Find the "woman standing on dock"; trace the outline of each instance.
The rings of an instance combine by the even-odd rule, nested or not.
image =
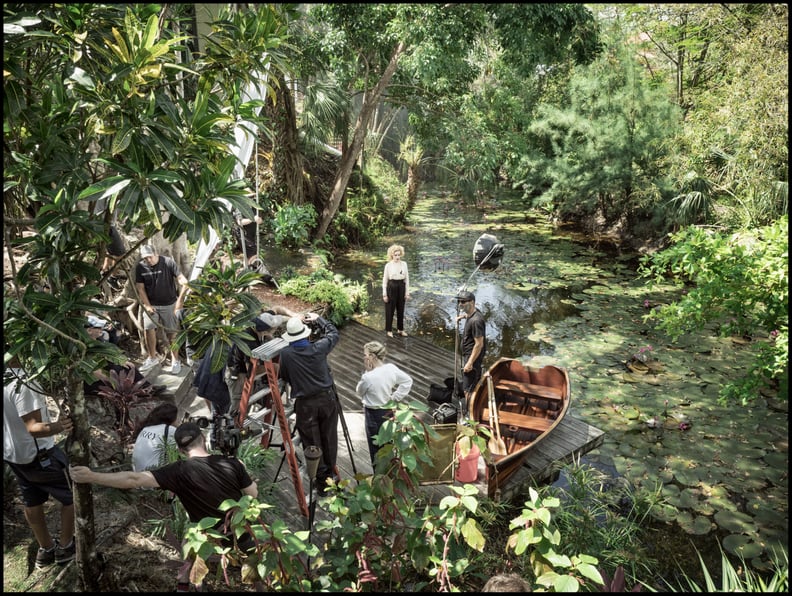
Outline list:
[[[400,401],[408,396],[414,380],[406,373],[393,364],[383,362],[388,351],[381,342],[373,341],[365,344],[363,352],[364,365],[366,369],[356,387],[356,392],[363,402],[365,417],[365,427],[372,466],[375,470],[376,454],[380,446],[375,445],[373,439],[378,433],[384,421],[393,416],[393,410],[385,406],[390,402]]]
[[[388,261],[385,265],[382,284],[383,300],[385,304],[385,329],[388,337],[393,338],[393,316],[395,311],[397,318],[397,335],[408,336],[404,330],[404,314],[405,304],[409,297],[409,275],[407,263],[403,261],[404,249],[401,245],[393,244],[387,250]]]

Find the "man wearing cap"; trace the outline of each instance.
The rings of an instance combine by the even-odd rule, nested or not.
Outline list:
[[[244,495],[258,497],[257,484],[252,480],[243,463],[237,457],[207,453],[205,439],[200,428],[196,423],[188,422],[180,425],[173,434],[179,452],[187,457],[159,468],[139,472],[125,471],[104,473],[96,472],[85,466],[70,466],[70,474],[75,483],[91,483],[119,489],[159,488],[171,491],[178,497],[185,509],[191,522],[195,523],[206,517],[221,519],[214,527],[222,529],[225,513],[219,510],[219,505],[226,499],[238,500]]]
[[[169,342],[173,343],[179,327],[177,312],[182,309],[188,286],[188,280],[181,272],[175,260],[166,256],[158,255],[153,245],[147,244],[140,249],[141,261],[137,264],[135,274],[136,289],[143,309],[145,335],[148,357],[140,367],[141,371],[145,372],[159,363],[157,356],[157,327],[158,323],[164,327],[166,336]],[[177,350],[171,349],[172,363],[170,373],[175,374],[181,373],[181,364]],[[176,281],[181,286],[178,292]]]
[[[460,291],[456,298],[461,313],[457,317],[456,321],[465,320],[461,345],[463,360],[462,368],[463,372],[463,390],[468,400],[471,392],[481,378],[483,361],[486,351],[486,322],[482,313],[476,307],[474,294],[468,291]]]
[[[309,313],[305,318],[293,317],[288,320],[285,333],[281,337],[289,343],[279,354],[279,377],[291,386],[290,397],[294,402],[296,417],[296,426],[304,449],[312,445],[321,448],[322,456],[316,474],[317,486],[322,493],[327,489],[326,480],[335,477],[338,435],[337,428],[339,418],[335,386],[327,360],[328,355],[338,342],[340,337],[337,328],[330,322],[314,313]],[[309,340],[312,326],[320,336],[314,343]]]
[[[258,494],[257,484],[252,480],[243,463],[235,457],[207,453],[205,439],[200,428],[196,423],[188,422],[180,425],[173,435],[179,451],[187,457],[159,468],[139,472],[127,471],[104,473],[96,472],[85,466],[70,466],[70,474],[73,481],[79,483],[91,483],[119,489],[160,488],[173,492],[179,499],[193,524],[205,518],[220,518],[213,528],[223,533],[231,539],[232,531],[223,532],[226,513],[219,510],[219,506],[226,499],[240,500],[244,494],[256,498]],[[192,564],[189,560],[178,572],[179,587],[188,586],[188,574]],[[252,537],[246,533],[237,538],[237,545],[245,551],[253,546]]]

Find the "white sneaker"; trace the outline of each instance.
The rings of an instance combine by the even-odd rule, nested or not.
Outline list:
[[[181,364],[179,360],[174,360],[172,363],[171,369],[170,370],[171,374],[175,374],[176,375],[180,374],[181,370]]]
[[[140,365],[139,370],[143,372],[147,371],[159,364],[159,360],[156,358],[149,357]]]
[[[187,367],[192,368],[194,364],[194,361],[188,356],[185,363]]]

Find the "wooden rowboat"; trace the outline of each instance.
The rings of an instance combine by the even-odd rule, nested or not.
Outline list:
[[[474,389],[468,402],[468,413],[472,420],[491,429],[496,434],[495,424],[490,415],[489,398],[490,376],[494,390],[498,425],[506,447],[505,455],[490,454],[486,459],[487,471],[488,496],[498,498],[500,488],[529,458],[533,449],[557,427],[569,409],[570,399],[570,384],[568,374],[564,368],[548,365],[540,368],[526,367],[517,359],[502,358],[491,366]]]

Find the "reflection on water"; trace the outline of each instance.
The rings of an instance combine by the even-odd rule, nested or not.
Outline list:
[[[413,233],[405,259],[410,269],[411,296],[405,308],[405,329],[410,335],[422,337],[437,345],[453,350],[456,332],[461,333],[463,321],[455,331],[454,324],[457,312],[454,297],[463,286],[475,294],[477,305],[487,319],[488,365],[500,356],[521,357],[553,354],[553,345],[530,338],[536,322],[552,323],[579,314],[570,297],[583,286],[537,287],[522,291],[507,289],[504,282],[510,280],[509,260],[527,257],[506,249],[503,265],[494,271],[476,271],[471,253],[473,244],[467,236],[458,237],[455,244],[448,238],[438,239],[430,234]],[[384,304],[382,300],[381,281],[385,249],[373,252],[339,257],[333,262],[334,271],[366,285],[370,298],[369,311],[356,317],[363,324],[384,330]],[[466,262],[469,266],[467,274],[463,273]]]
[[[608,256],[547,232],[547,224],[521,216],[519,222],[494,231],[489,230],[505,248],[501,264],[493,271],[477,270],[472,250],[482,232],[480,212],[462,210],[455,213],[453,222],[445,213],[436,214],[445,229],[440,231],[429,217],[416,216],[414,225],[400,235],[382,239],[376,246],[336,256],[332,264],[333,271],[365,286],[370,296],[368,311],[354,316],[359,322],[384,332],[384,304],[382,300],[382,276],[388,245],[396,243],[405,247],[404,261],[409,265],[411,295],[405,310],[405,329],[411,336],[418,336],[446,349],[453,350],[457,332],[461,333],[463,322],[455,330],[456,304],[454,298],[460,289],[468,289],[476,295],[478,307],[486,317],[488,347],[485,367],[500,357],[526,358],[554,354],[554,346],[533,335],[537,322],[549,325],[580,314],[572,296],[591,285],[591,278],[561,275],[552,263],[561,257],[561,252],[570,252],[573,258],[592,262]],[[267,265],[276,277],[287,268],[300,269],[306,264],[304,255],[268,249]]]

